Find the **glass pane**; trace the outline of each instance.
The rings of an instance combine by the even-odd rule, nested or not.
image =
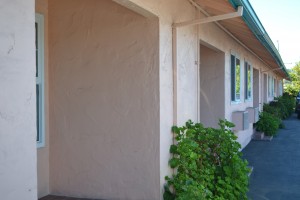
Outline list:
[[[245,94],[244,92],[245,96],[245,99],[248,99],[248,64],[246,61],[244,64],[245,68],[244,66],[244,74],[245,88],[244,86],[245,90]]]
[[[35,23],[35,39],[36,53],[36,77],[38,77],[38,25],[39,24]]]
[[[235,56],[231,55],[231,101],[235,101]]]
[[[240,100],[240,86],[241,84],[240,79],[241,73],[240,64],[240,60],[238,59],[236,59],[236,72],[235,83],[236,99],[236,100]]]
[[[271,83],[271,78],[272,77],[268,76],[268,95],[270,98],[271,94],[271,87],[272,81]]]
[[[39,86],[37,83],[36,88],[36,117],[37,115],[36,124],[37,132],[36,141],[40,141],[39,124],[40,123],[39,116],[39,111],[40,109],[39,102],[40,104],[39,99]]]
[[[272,77],[272,83],[273,81],[272,86],[272,97],[274,97],[275,89],[275,78]]]
[[[251,82],[251,68],[249,64],[247,67],[248,68],[247,71],[247,89],[248,95],[247,93],[247,98],[251,98],[252,94],[251,95],[252,91],[251,85],[252,87]]]

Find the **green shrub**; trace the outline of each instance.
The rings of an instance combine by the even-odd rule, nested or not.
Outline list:
[[[286,93],[283,96],[277,97],[274,98],[274,101],[272,101],[268,104],[264,104],[263,109],[263,111],[271,114],[280,119],[285,119],[291,115],[293,113],[295,105],[295,98]]]
[[[270,136],[274,136],[279,128],[280,123],[281,125],[281,120],[276,117],[273,115],[267,112],[261,112],[259,117],[259,121],[256,124],[256,128],[257,130],[265,133],[265,135]]]
[[[283,119],[284,115],[281,111],[282,110],[278,107],[274,105],[277,105],[277,102],[273,102],[275,101],[271,102],[269,103],[271,104],[264,104],[263,109],[263,111],[271,114],[276,117],[280,119]]]
[[[279,108],[281,113],[282,113],[282,118],[280,119],[284,119],[288,117],[293,113],[295,105],[295,98],[286,93],[283,93],[285,94],[279,97],[275,98],[275,101],[269,105]]]
[[[170,151],[174,156],[169,162],[171,168],[175,169],[176,173],[171,177],[166,177],[167,183],[165,187],[164,198],[166,200],[176,199],[181,200],[206,199],[210,200],[215,199],[223,200],[227,199],[238,200],[247,199],[246,193],[248,190],[248,177],[249,169],[247,166],[247,161],[241,158],[242,154],[240,151],[241,146],[236,140],[237,138],[229,128],[235,126],[227,121],[219,121],[220,129],[206,128],[201,124],[188,121],[184,127],[173,127],[172,130],[176,137],[177,144],[170,147]]]

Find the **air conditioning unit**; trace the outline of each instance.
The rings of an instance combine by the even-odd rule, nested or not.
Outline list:
[[[232,129],[235,131],[245,130],[249,128],[249,118],[248,114],[249,115],[248,111],[236,111],[232,113],[232,121],[235,125],[236,126]]]
[[[259,119],[259,108],[257,107],[249,107],[245,110],[248,111],[249,115],[248,113],[249,117],[249,123],[256,123]]]

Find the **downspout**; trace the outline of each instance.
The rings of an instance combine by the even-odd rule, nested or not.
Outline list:
[[[261,67],[259,70],[260,80],[260,84],[261,82],[260,86],[259,90],[260,88],[260,95],[259,110],[261,111],[263,107],[262,104],[263,106],[264,98],[263,94],[264,92],[264,80],[265,82],[264,78],[264,74],[262,72]]]
[[[196,60],[197,68],[197,99],[197,122],[200,123],[201,118],[201,114],[200,110],[201,108],[200,103],[201,105],[201,94],[200,71],[200,63],[201,65],[200,54],[202,52],[200,52],[199,31],[199,26],[197,26],[197,40],[196,44],[197,52],[197,62]],[[199,15],[199,12],[196,7],[196,14],[196,15]],[[196,16],[198,17],[200,16]]]
[[[177,125],[178,124],[177,107],[177,29],[176,27],[172,27],[172,59],[173,77],[173,125]],[[174,142],[174,137],[173,139],[173,144]]]

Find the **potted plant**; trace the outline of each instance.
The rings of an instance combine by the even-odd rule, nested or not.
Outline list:
[[[282,121],[273,115],[267,112],[261,112],[260,115],[259,120],[256,124],[256,130],[259,132],[263,132],[264,134],[264,135],[263,139],[270,140],[272,139],[274,135],[276,135],[278,129],[281,122]]]

